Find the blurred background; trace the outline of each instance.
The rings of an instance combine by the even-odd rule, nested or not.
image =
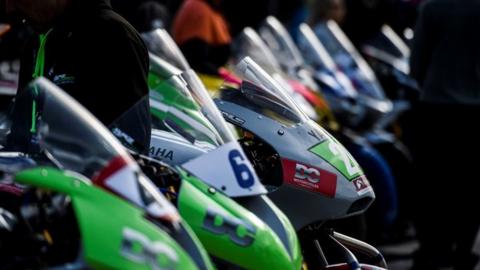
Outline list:
[[[462,230],[462,224],[471,218],[476,225],[477,217],[474,206],[472,214],[458,215],[449,212],[466,209],[466,203],[461,197],[473,198],[463,191],[447,190],[451,187],[446,181],[454,181],[450,175],[444,180],[438,180],[446,174],[431,172],[442,165],[458,169],[461,165],[454,162],[446,163],[435,159],[441,139],[451,133],[441,129],[444,123],[451,123],[468,116],[469,121],[477,121],[477,101],[472,98],[458,99],[449,96],[437,106],[427,108],[425,104],[439,104],[421,93],[423,88],[430,81],[443,76],[430,75],[432,58],[455,54],[467,35],[475,36],[470,42],[469,52],[475,62],[480,53],[475,50],[478,35],[470,31],[456,37],[462,42],[437,49],[435,45],[454,38],[444,33],[470,27],[475,28],[479,20],[475,13],[480,13],[478,1],[471,1],[474,8],[461,9],[454,4],[439,7],[438,17],[447,16],[459,28],[450,28],[440,20],[422,21],[421,28],[417,25],[425,0],[249,0],[111,0],[112,7],[124,17],[142,34],[160,28],[168,31],[193,69],[206,76],[200,76],[209,89],[209,76],[223,76],[219,69],[248,54],[267,71],[281,69],[285,77],[295,77],[302,82],[300,74],[303,67],[313,74],[314,88],[318,88],[329,108],[320,112],[322,106],[299,89],[294,90],[303,94],[300,103],[306,99],[305,112],[313,107],[312,117],[344,144],[364,169],[377,195],[377,199],[366,215],[359,218],[332,222],[332,226],[378,247],[385,255],[391,269],[411,269],[415,261],[417,269],[446,269],[452,262],[447,259],[438,266],[430,266],[421,258],[440,258],[442,253],[430,252],[438,240],[449,242],[451,230]],[[0,91],[15,92],[22,48],[33,32],[22,20],[10,22],[10,31],[6,32],[7,26],[2,26],[5,32],[0,38]],[[276,18],[285,28],[297,46],[303,61],[299,66],[289,66],[289,60],[282,61],[282,57],[261,30],[269,16]],[[260,56],[255,59],[255,53],[261,51],[261,47],[247,48],[245,39],[255,43],[247,28],[258,30],[272,52],[273,60]],[[479,69],[471,68],[472,77],[446,73],[442,79],[464,80],[472,83],[471,96],[480,96]],[[461,145],[464,150],[478,141],[468,129],[459,129],[455,140],[465,140]],[[192,13],[186,2],[205,1],[213,11]],[[452,70],[468,63],[451,59],[453,64],[435,65]],[[337,79],[343,91],[340,95],[329,82],[327,77]],[[462,154],[441,149],[443,158]],[[204,20],[203,16],[212,16],[208,24],[195,27],[196,23]],[[307,39],[312,32],[321,45],[319,50],[315,40]],[[467,238],[473,243],[477,235],[471,232]],[[447,250],[455,246],[455,240],[445,244]],[[433,116],[426,114],[425,110],[440,112]],[[355,94],[350,96],[345,88],[350,87]],[[427,186],[428,181],[437,181],[438,185]],[[333,60],[335,68],[329,69],[328,62]],[[328,53],[328,59],[323,58],[322,49]],[[437,229],[438,223],[446,224],[444,228]],[[456,16],[469,22],[460,23]],[[451,200],[460,202],[452,207]],[[6,18],[0,18],[0,23],[6,23]],[[419,250],[420,242],[424,247],[425,251]],[[426,142],[435,137],[428,147]],[[344,76],[348,82],[342,84]],[[449,207],[457,210],[446,211]],[[442,197],[448,193],[449,199]],[[462,175],[463,179],[472,176]]]

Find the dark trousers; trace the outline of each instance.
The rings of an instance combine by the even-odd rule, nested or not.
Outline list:
[[[416,109],[416,120],[414,141],[412,151],[414,156],[415,176],[412,182],[411,187],[414,210],[414,221],[421,246],[416,259],[418,269],[437,269],[442,266],[449,266],[454,265],[456,269],[466,270],[473,269],[478,259],[471,251],[479,228],[480,218],[480,106],[441,105],[420,103]]]

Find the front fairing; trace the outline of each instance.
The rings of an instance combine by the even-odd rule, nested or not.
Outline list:
[[[348,78],[345,74],[339,71],[334,61],[324,46],[316,36],[312,29],[306,24],[302,24],[299,28],[299,36],[298,45],[302,52],[307,64],[313,68],[315,80],[320,84],[324,93],[339,96],[337,97],[348,99],[355,99],[358,95],[357,91],[356,91]]]
[[[328,52],[342,71],[352,80],[352,82],[359,93],[373,99],[382,100],[386,99],[385,95],[374,73],[349,40],[337,24],[332,21],[327,21],[329,22],[317,24],[314,28],[314,32],[322,42]]]
[[[213,148],[202,154],[201,151],[193,151],[195,156],[189,157],[184,156],[184,162],[174,158],[169,162],[178,166],[184,173],[178,202],[181,215],[186,218],[197,234],[206,236],[204,238],[200,237],[210,252],[224,260],[229,261],[257,269],[264,269],[269,265],[262,259],[252,259],[258,257],[258,249],[243,248],[237,247],[239,254],[244,258],[250,257],[249,261],[240,261],[235,253],[227,252],[232,243],[225,235],[206,234],[200,223],[196,227],[192,221],[202,221],[206,214],[207,209],[202,209],[209,205],[213,205],[223,213],[230,211],[229,208],[242,209],[242,218],[255,225],[259,223],[261,229],[257,230],[268,236],[269,241],[263,240],[255,241],[255,246],[262,246],[262,253],[272,253],[279,252],[282,259],[278,266],[282,269],[286,266],[279,266],[283,263],[291,265],[295,262],[294,269],[298,269],[299,251],[296,234],[287,218],[271,203],[266,206],[265,200],[253,204],[252,208],[259,205],[264,205],[269,217],[267,221],[263,213],[252,213],[250,208],[245,209],[236,203],[240,201],[252,201],[266,193],[265,188],[260,183],[253,169],[240,146],[233,138],[233,134],[227,134],[230,132],[225,123],[219,123],[218,115],[223,122],[220,112],[215,113],[216,108],[209,111],[204,111],[204,106],[198,106],[198,112],[205,117],[201,119],[208,119],[220,139],[216,140]],[[194,90],[187,84],[185,89],[192,93],[193,99],[196,103],[200,95],[204,95],[201,99],[211,99],[204,88],[197,85],[200,89]],[[176,147],[187,149],[186,144],[190,141],[186,138],[180,143],[176,143]],[[158,92],[173,91],[174,88],[157,87]],[[161,133],[169,132],[178,139],[183,134],[175,134],[171,130],[165,129]],[[286,239],[289,244],[278,243],[279,238]],[[197,136],[192,136],[194,142],[201,139]],[[208,192],[214,190],[215,197]],[[202,104],[208,105],[208,101],[204,100]],[[220,203],[222,201],[228,201],[227,205]],[[197,147],[192,142],[189,147]],[[209,243],[216,244],[208,248]],[[172,102],[170,106],[179,105]],[[236,201],[227,198],[232,196]],[[162,135],[155,131],[154,135]],[[174,143],[173,137],[169,142]],[[296,255],[284,256],[291,253]],[[197,184],[192,186],[192,181]],[[204,93],[193,93],[199,91]],[[172,154],[176,155],[177,151]],[[164,146],[168,148],[172,146]]]
[[[151,68],[150,77],[157,79],[152,79],[150,84],[151,92],[151,109],[154,126],[166,132],[182,137],[194,146],[200,146],[208,152],[194,158],[182,164],[183,168],[202,180],[232,197],[255,196],[266,192],[264,188],[260,183],[250,163],[245,157],[243,151],[225,122],[223,118],[195,73],[191,70],[178,74],[172,73],[172,77],[163,80],[161,73],[166,74],[164,66],[169,66],[157,59],[151,57],[155,69]],[[161,138],[154,140],[154,147],[161,148]],[[212,170],[211,164],[217,164],[217,168]]]
[[[286,217],[265,197],[249,197],[238,199],[234,201],[223,194],[194,177],[184,174],[179,200],[178,208],[181,215],[185,218],[212,255],[228,262],[246,269],[300,269],[302,261],[299,244],[295,232]],[[258,207],[265,207],[265,211],[271,211],[275,217],[270,216],[271,220],[267,222],[258,218],[266,213],[252,213],[248,204],[251,200],[262,200],[253,202]],[[271,227],[273,223],[276,227],[274,232]]]
[[[94,185],[112,193],[144,211],[144,215],[152,220],[152,227],[155,223],[172,228],[178,228],[175,232],[182,231],[183,225],[177,210],[158,190],[150,180],[140,170],[138,166],[118,140],[96,119],[79,104],[60,89],[42,78],[35,81],[17,97],[13,117],[12,134],[20,136],[13,136],[12,142],[18,142],[21,137],[31,138],[26,147],[32,157],[43,156],[48,157],[50,164],[65,170],[72,171],[88,178]],[[34,127],[25,132],[23,124],[20,120],[25,108],[34,118]],[[113,131],[128,143],[132,138],[125,133],[125,129],[115,121]],[[195,243],[193,247],[188,245],[189,252],[205,252],[199,242],[195,240],[195,235],[187,235]],[[209,265],[208,257],[204,256],[205,264]],[[33,114],[28,109],[35,110]],[[131,110],[137,112],[136,107]],[[129,111],[123,116],[128,116]]]
[[[69,172],[64,172],[49,168],[37,168],[17,173],[16,182],[34,187],[60,193],[70,197],[82,238],[82,252],[83,258],[90,267],[104,269],[199,269],[195,263],[176,241],[146,218],[146,213],[141,209],[130,204],[114,195],[96,187],[88,180],[79,175]]]
[[[200,105],[195,101],[186,87],[185,87],[181,71],[172,66],[160,58],[150,55],[150,70],[148,80],[150,92],[150,108],[152,119],[152,124],[154,129],[165,130],[166,132],[179,133],[187,140],[195,143],[215,146],[219,136],[215,131],[215,129],[204,116],[200,111]]]
[[[409,65],[410,49],[406,43],[400,38],[391,27],[387,25],[384,25],[376,36],[366,42],[362,46],[362,52],[368,56],[373,57],[383,62],[388,65],[392,68],[406,75],[410,74],[409,73]]]
[[[342,123],[351,127],[357,127],[361,126],[366,129],[370,128],[385,115],[389,113],[392,109],[392,103],[385,97],[383,92],[370,69],[365,62],[359,60],[362,65],[360,65],[354,60],[360,57],[353,57],[342,45],[331,32],[327,24],[321,23],[315,27],[315,32],[306,24],[301,25],[299,31],[299,45],[308,63],[313,66],[315,71],[314,76],[316,80],[320,85],[335,114]]]
[[[247,189],[249,196],[236,197],[234,200],[227,197],[225,193],[231,194],[237,187],[221,182],[223,189],[217,189],[197,178],[183,169],[179,168],[182,178],[177,203],[180,214],[193,229],[210,254],[214,255],[224,261],[250,269],[263,269],[268,266],[269,261],[262,256],[257,258],[258,252],[273,254],[281,259],[278,263],[279,269],[284,269],[288,265],[296,265],[294,269],[299,269],[297,264],[301,261],[297,237],[292,225],[283,213],[264,196],[250,196],[253,189]],[[239,218],[248,224],[252,224],[253,231],[258,232],[252,236],[253,246],[234,245],[230,239],[231,234],[227,232],[221,234],[222,229],[220,224],[218,230],[213,227],[208,232],[201,223],[207,218],[207,212],[210,207],[224,213],[233,213],[233,217]],[[181,151],[187,151],[194,155],[189,158],[195,161],[196,157],[208,158],[208,153],[203,153],[198,149],[192,149],[193,145],[188,145],[186,141],[178,142],[173,140],[171,134],[167,137],[165,133],[155,135],[163,135],[164,139],[169,139],[167,149],[172,149],[173,160],[168,160],[172,163],[180,164]],[[218,173],[223,171],[215,168],[229,167],[230,163],[222,166],[221,161],[230,157],[214,158],[210,164],[215,164],[214,169],[210,166],[203,166]],[[215,150],[214,156],[224,153],[223,149],[229,144]],[[241,242],[242,234],[234,238]],[[187,155],[182,155],[185,160],[189,164]],[[240,258],[251,258],[247,261]],[[217,179],[224,179],[221,175]],[[183,164],[184,168],[190,166]]]
[[[225,88],[217,100],[217,105],[224,115],[230,115],[243,120],[239,127],[253,134],[274,148],[281,158],[283,173],[283,182],[271,196],[281,208],[294,223],[296,228],[309,224],[308,221],[315,221],[339,218],[358,213],[366,209],[373,200],[374,195],[360,167],[347,151],[331,135],[310,119],[306,118],[292,100],[286,95],[280,86],[275,84],[261,68],[249,59],[243,59],[238,68],[246,77],[240,89]],[[291,205],[289,197],[304,201],[299,205],[309,205],[308,208],[298,209],[297,205]],[[250,82],[257,83],[253,86]]]
[[[316,123],[310,120],[292,125],[286,125],[263,114],[260,118],[258,111],[249,110],[235,101],[223,98],[217,104],[222,111],[246,120],[241,127],[254,134],[273,147],[280,156],[282,164],[283,185],[277,186],[269,196],[289,218],[297,230],[316,221],[341,218],[363,212],[371,203],[375,196],[365,176],[354,159],[350,155],[335,139]],[[302,203],[296,204],[291,204],[291,197]],[[309,205],[309,207],[298,207],[298,205]],[[309,181],[310,173],[314,176]],[[318,172],[319,178],[315,178]]]
[[[393,99],[409,99],[418,95],[418,83],[410,75],[410,68],[409,63],[410,53],[410,49],[400,37],[388,25],[384,25],[377,35],[365,42],[361,47],[361,52],[372,67],[387,91],[387,95]],[[389,88],[396,90],[392,92]]]
[[[81,174],[91,180],[96,184],[145,209],[154,217],[160,219],[178,216],[173,206],[167,202],[161,194],[151,188],[153,184],[141,173],[139,168],[118,140],[91,114],[63,91],[45,79],[38,79],[33,82],[17,96],[14,109],[11,115],[12,125],[8,140],[7,147],[28,154],[34,158],[49,157],[55,166]],[[140,193],[146,193],[142,197]]]

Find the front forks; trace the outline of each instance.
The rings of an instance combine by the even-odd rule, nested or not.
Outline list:
[[[305,256],[307,264],[309,269],[336,270],[383,270],[388,268],[387,264],[381,253],[374,247],[364,242],[336,232],[332,230],[328,230],[317,228],[312,231],[311,227],[308,234],[303,234],[303,243],[308,240],[309,254]],[[366,264],[358,262],[357,255],[362,257],[362,261]],[[336,263],[328,263],[331,256]]]
[[[374,247],[364,242],[354,238],[332,231],[331,237],[337,241],[342,244],[348,249],[353,251],[354,253],[358,253],[364,255],[368,260],[367,262],[370,264],[375,265],[381,268],[387,269],[388,267],[386,262],[382,254]]]

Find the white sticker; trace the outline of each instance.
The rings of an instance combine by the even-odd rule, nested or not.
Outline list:
[[[138,169],[137,169],[136,165],[129,164],[120,169],[105,180],[105,183],[107,187],[129,201],[143,208],[147,213],[156,218],[171,217],[177,217],[178,213],[174,207],[158,190],[152,182],[147,177],[140,173],[136,173]],[[142,195],[142,193],[149,193],[149,196]]]
[[[183,168],[204,182],[223,192],[230,197],[254,196],[267,193],[266,189],[260,182],[252,166],[240,146],[237,142],[230,142],[206,154],[200,156],[182,165]]]

